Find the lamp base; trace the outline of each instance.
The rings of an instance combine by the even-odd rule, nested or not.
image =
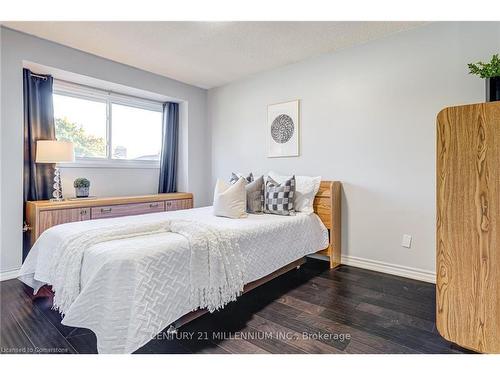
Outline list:
[[[52,195],[54,197],[49,200],[51,201],[61,201],[63,200],[62,189],[61,179],[60,175],[60,171],[58,167],[57,166],[55,167],[54,176],[53,192]]]

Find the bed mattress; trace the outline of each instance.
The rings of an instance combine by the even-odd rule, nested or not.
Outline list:
[[[96,335],[98,352],[103,353],[131,353],[148,342],[158,333],[191,310],[189,302],[190,280],[190,252],[188,240],[179,234],[168,232],[100,243],[85,250],[81,267],[81,292],[65,314],[61,324],[91,329]],[[213,216],[212,206],[186,210],[64,224],[53,227],[44,232],[35,243],[22,267],[19,279],[36,290],[44,284],[51,284],[51,276],[47,271],[52,249],[69,235],[87,230],[120,224],[135,225],[163,217],[195,220],[235,234],[245,266],[244,281],[248,283],[257,280],[304,256],[318,251],[328,246],[328,232],[317,215],[299,213],[294,216],[284,216],[264,214],[258,215],[251,214],[245,219],[231,219]]]

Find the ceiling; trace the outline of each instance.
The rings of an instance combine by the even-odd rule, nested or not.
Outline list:
[[[3,22],[5,26],[109,59],[203,88],[212,88],[232,82],[252,74],[296,62],[300,60],[362,43],[421,25],[419,22]]]

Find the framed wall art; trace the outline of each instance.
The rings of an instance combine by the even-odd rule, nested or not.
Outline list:
[[[267,129],[268,147],[268,157],[290,157],[299,156],[299,100],[280,103],[268,105]]]

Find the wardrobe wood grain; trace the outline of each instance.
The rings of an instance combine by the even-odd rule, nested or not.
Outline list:
[[[500,353],[500,221],[498,217],[500,213],[500,102],[494,102],[447,108],[441,111],[437,118],[437,268],[437,328],[444,338],[466,348],[485,353]]]

